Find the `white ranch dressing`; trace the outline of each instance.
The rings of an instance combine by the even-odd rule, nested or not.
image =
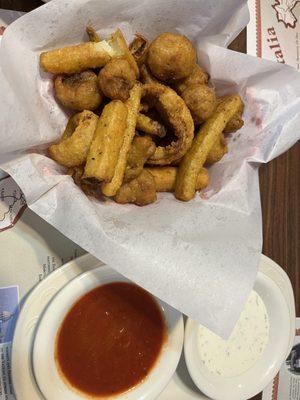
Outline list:
[[[199,354],[202,361],[209,371],[224,377],[231,377],[239,375],[243,373],[253,366],[261,357],[265,349],[269,339],[269,319],[265,305],[260,296],[254,291],[252,291],[244,309],[229,339],[225,341],[203,326],[199,326],[197,342]]]

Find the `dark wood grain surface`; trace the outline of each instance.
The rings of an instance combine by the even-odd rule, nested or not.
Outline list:
[[[297,315],[300,316],[300,239],[299,234],[300,228],[300,141],[288,151],[276,159],[260,167],[260,186],[262,207],[263,223],[263,253],[275,261],[286,271],[292,282],[294,290],[295,296]],[[0,0],[0,8],[4,8],[22,11],[29,11],[43,4],[40,0]],[[246,29],[234,41],[230,46],[231,49],[241,52],[246,52]],[[252,400],[260,400],[262,395],[258,395]]]

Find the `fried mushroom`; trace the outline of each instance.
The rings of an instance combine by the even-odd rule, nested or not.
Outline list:
[[[141,206],[147,205],[152,203],[156,201],[156,195],[155,182],[153,176],[147,171],[143,170],[141,174],[136,178],[127,183],[123,184],[115,195],[114,200],[118,203],[123,204],[132,203]]]
[[[189,39],[182,35],[170,33],[163,33],[156,38],[150,45],[147,55],[147,64],[152,74],[158,79],[164,81],[172,81],[188,77],[191,73],[196,62],[196,52],[192,44]]]
[[[199,84],[207,84],[208,80],[208,75],[199,65],[195,64],[191,74],[187,77],[183,79],[177,81],[173,84],[173,88],[180,94],[190,86],[192,85]]]
[[[99,89],[97,81],[97,75],[92,71],[84,71],[86,72],[77,73],[70,76],[62,75],[56,75],[54,82],[55,95],[59,102],[64,106],[70,109],[78,111],[89,110],[94,110],[99,107],[103,99],[103,95]]]
[[[121,58],[119,59],[114,59],[107,64],[104,68],[102,68],[99,74],[98,79],[99,86],[102,92],[108,97],[113,100],[117,100],[126,101],[129,97],[130,91],[133,87],[136,79],[135,73],[127,60]]]
[[[214,92],[211,88],[206,85],[200,84],[194,84],[186,88],[181,95],[185,103],[189,109],[191,113],[194,120],[195,124],[199,124],[207,120],[211,116],[214,111],[216,107],[216,97]]]

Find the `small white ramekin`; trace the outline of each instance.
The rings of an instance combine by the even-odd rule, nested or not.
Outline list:
[[[190,374],[194,382],[201,391],[214,400],[245,400],[251,398],[264,389],[271,380],[275,377],[284,361],[289,350],[291,337],[294,336],[294,323],[295,315],[291,315],[290,309],[282,292],[275,282],[263,273],[259,272],[257,278],[254,289],[262,299],[265,305],[269,318],[270,331],[269,332],[269,340],[265,350],[261,358],[249,369],[245,372],[237,376],[226,378],[210,372],[201,360],[199,354],[197,344],[197,340],[199,325],[191,319],[187,320],[185,331],[185,336],[184,351],[186,363]]]
[[[65,316],[75,302],[81,297],[98,286],[112,282],[129,282],[126,278],[116,272],[108,266],[103,266],[80,275],[68,284],[56,295],[47,308],[38,326],[34,343],[33,352],[33,364],[34,374],[39,387],[44,396],[48,400],[80,400],[90,398],[75,391],[62,380],[57,369],[54,356],[55,350],[55,341],[58,330]],[[145,380],[130,390],[113,397],[116,400],[150,400],[155,399],[168,383],[174,374],[182,352],[184,332],[183,321],[181,313],[156,298],[156,300],[165,318],[168,335],[165,343],[157,361]],[[82,368],[84,368],[84,359],[82,363]]]

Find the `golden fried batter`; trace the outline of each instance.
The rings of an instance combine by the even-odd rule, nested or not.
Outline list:
[[[237,131],[243,127],[244,123],[243,119],[242,119],[240,114],[236,114],[228,123],[225,128],[223,132],[227,134],[230,133],[236,132]]]
[[[82,114],[83,113],[77,113],[70,117],[68,121],[64,131],[60,140],[60,142],[72,136],[76,128],[79,124]]]
[[[106,40],[102,40],[93,27],[87,25],[86,30],[90,42],[47,51],[40,54],[40,67],[53,74],[54,89],[56,100],[65,107],[78,112],[70,118],[61,139],[49,147],[48,152],[51,158],[64,166],[68,167],[68,173],[85,194],[100,198],[107,196],[121,204],[131,203],[142,206],[155,202],[157,192],[173,192],[177,200],[190,201],[197,191],[209,185],[209,173],[205,167],[218,162],[228,151],[226,134],[240,129],[244,123],[242,117],[244,105],[238,94],[216,98],[214,90],[208,86],[209,75],[197,63],[197,55],[192,43],[186,36],[166,32],[161,34],[149,45],[148,40],[138,33],[129,47],[119,28]]]
[[[171,128],[172,132],[177,139],[169,145],[164,147],[158,146],[153,156],[149,159],[148,163],[156,165],[167,165],[181,158],[190,147],[194,136],[194,124],[190,112],[182,99],[173,89],[158,83],[145,84],[143,88],[144,94],[154,105],[166,125]]]
[[[206,85],[200,84],[196,84],[187,87],[183,92],[181,96],[189,109],[194,120],[195,124],[199,124],[207,120],[212,114],[215,109],[216,105],[216,97],[214,92],[211,88]]]
[[[138,78],[139,70],[135,60],[129,50],[123,35],[119,28],[117,29],[108,40],[103,40],[99,42],[92,41],[87,43],[81,43],[77,45],[64,47],[41,53],[40,58],[40,65],[46,72],[50,72],[54,74],[71,74],[81,72],[93,68],[100,68],[107,64],[112,58],[119,57],[124,57],[129,63]]]
[[[127,60],[123,59],[115,59],[111,61],[103,68],[101,70],[98,77],[100,87],[102,91],[105,95],[111,99],[126,101],[129,97],[130,91],[134,85],[136,79],[135,74],[133,70]]]
[[[140,106],[140,113],[146,113],[151,109],[151,105],[145,102],[142,102]]]
[[[146,84],[147,83],[159,83],[155,77],[151,74],[149,70],[145,64],[144,64],[140,67],[139,72],[140,70],[140,80],[141,82]]]
[[[166,135],[166,131],[164,126],[160,123],[143,114],[140,113],[138,116],[137,125],[137,130],[152,135],[157,136],[162,138]]]
[[[73,110],[81,111],[86,110],[95,110],[102,103],[103,96],[98,86],[97,75],[91,71],[86,71],[69,76],[63,75],[57,75],[54,81],[54,88],[56,97],[62,105]]]
[[[147,136],[143,137],[136,136],[133,140],[128,157],[124,178],[124,182],[127,182],[139,176],[143,169],[143,167],[147,160],[154,154],[156,146],[155,145],[151,138]]]
[[[110,43],[113,49],[120,54],[120,58],[121,57],[127,61],[130,65],[134,72],[137,79],[139,76],[139,68],[137,64],[135,59],[131,53],[125,39],[121,30],[117,29],[116,31],[111,37]]]
[[[51,158],[60,164],[69,167],[78,166],[82,164],[86,161],[89,150],[98,121],[98,116],[90,111],[83,111],[75,117],[73,116],[67,125],[66,130],[59,142],[50,146],[48,150]]]
[[[242,118],[242,116],[244,109],[244,105],[242,101],[239,108],[239,109],[235,115],[233,117],[227,124],[224,130],[222,131],[226,134],[235,132],[240,129],[241,129],[244,124],[244,122]],[[226,96],[224,97],[217,98],[217,105],[219,104],[226,99]]]
[[[206,162],[208,164],[213,164],[221,160],[223,157],[228,151],[228,145],[227,147],[226,141],[223,134],[222,134],[215,144],[214,144],[207,157]]]
[[[176,178],[175,193],[176,198],[180,200],[187,201],[191,200],[195,196],[197,178],[201,167],[203,166],[209,153],[218,139],[219,139],[227,123],[238,111],[242,102],[240,96],[237,94],[229,96],[219,104],[213,114],[201,127],[190,148],[181,161]]]
[[[136,33],[135,38],[131,44],[130,43],[129,50],[130,50],[138,65],[142,65],[145,61],[148,48],[148,40],[141,35],[137,34]]]
[[[184,78],[190,75],[196,62],[196,52],[191,42],[184,36],[177,34],[167,33],[163,33],[156,38],[150,45],[147,56],[147,63],[153,75],[160,80],[165,81],[172,81]]]
[[[86,195],[97,197],[101,195],[101,190],[99,184],[98,184],[94,182],[88,182],[82,179],[84,171],[84,165],[80,165],[82,166],[73,167],[68,169],[67,174],[71,176],[73,179],[75,184],[81,188]]]
[[[153,177],[155,182],[156,192],[173,192],[175,189],[175,185],[178,168],[169,166],[163,167],[148,167],[144,169],[151,173]],[[196,184],[196,191],[203,189],[208,186],[209,182],[209,176],[207,168],[201,168],[199,172]]]
[[[200,84],[206,84],[208,81],[208,75],[199,65],[195,64],[191,74],[187,77],[183,79],[177,81],[173,84],[173,88],[180,94],[191,85]]]
[[[126,120],[128,113],[126,105],[122,102],[118,100],[114,100],[105,106],[101,115],[98,121],[97,127],[88,153],[85,169],[85,178],[94,181],[104,181],[109,182],[114,175],[116,166],[118,162],[121,147],[123,143],[126,129]]]
[[[147,171],[143,170],[141,174],[136,178],[132,180],[128,183],[123,184],[118,191],[114,198],[115,201],[120,204],[133,203],[137,205],[142,206],[150,204],[156,201],[156,195],[155,184],[153,176]]]
[[[115,196],[118,190],[121,186],[124,178],[128,157],[133,139],[135,135],[136,129],[136,125],[139,112],[140,104],[142,93],[142,89],[140,84],[136,83],[132,89],[130,93],[130,97],[125,104],[128,110],[125,133],[123,143],[121,147],[118,160],[116,166],[114,175],[111,181],[102,185],[102,191],[105,195],[110,197]]]
[[[91,68],[103,67],[113,56],[113,52],[107,43],[103,41],[98,43],[90,42],[53,50],[48,52],[41,53],[40,58],[40,63],[44,70],[55,74],[59,74],[63,73],[70,74],[81,72]]]

